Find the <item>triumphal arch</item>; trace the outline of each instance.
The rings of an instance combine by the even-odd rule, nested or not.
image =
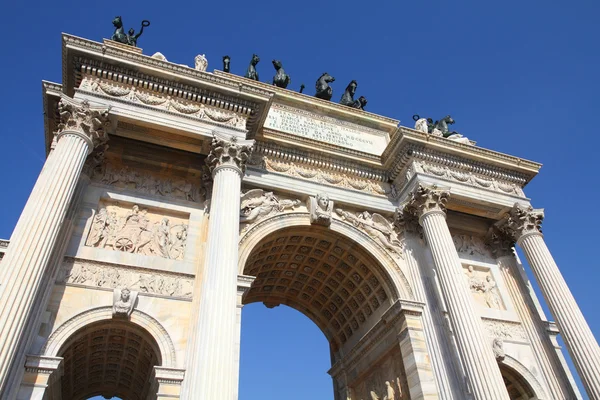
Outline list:
[[[102,43],[63,34],[63,83],[42,82],[47,160],[9,242],[3,242],[0,281],[0,399],[85,399],[97,395],[127,399],[238,399],[241,314],[246,303],[261,302],[267,307],[286,305],[303,313],[320,328],[330,344],[333,391],[335,400],[398,399],[581,399],[556,338],[560,333],[591,399],[600,399],[600,350],[541,235],[542,210],[534,208],[523,190],[540,169],[540,164],[478,147],[471,139],[445,131],[451,117],[435,123],[419,118],[407,128],[396,120],[365,112],[366,98],[343,104],[219,70],[206,72],[206,58],[198,56],[194,67],[172,63],[160,54],[148,56],[137,47],[106,40]],[[547,321],[513,246],[520,245],[557,323]],[[326,96],[326,74],[319,81]]]

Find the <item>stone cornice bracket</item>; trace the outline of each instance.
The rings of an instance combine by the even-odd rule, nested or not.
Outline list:
[[[419,183],[415,190],[412,192],[411,197],[404,207],[406,211],[414,213],[418,217],[420,223],[424,216],[433,213],[440,213],[446,216],[446,204],[450,196],[450,192],[435,185],[426,185]]]
[[[493,225],[513,240],[519,243],[524,237],[535,234],[540,235],[542,234],[541,226],[544,216],[543,209],[535,209],[530,205],[515,203],[512,209],[500,220]]]
[[[497,258],[514,255],[514,249],[515,242],[512,237],[508,235],[500,229],[495,225],[492,225],[489,229],[485,239],[485,243],[490,249],[494,257]]]
[[[59,122],[55,134],[58,140],[62,135],[69,134],[73,134],[81,136],[89,144],[88,155],[99,145],[106,143],[108,140],[108,129],[110,126],[108,115],[111,108],[101,107],[91,107],[88,101],[86,100],[80,102],[64,95],[62,95],[58,105]]]
[[[254,140],[240,140],[236,137],[224,138],[220,136],[213,135],[210,152],[206,159],[206,164],[214,177],[217,170],[227,167],[235,170],[241,175],[243,175],[248,160],[253,150]]]

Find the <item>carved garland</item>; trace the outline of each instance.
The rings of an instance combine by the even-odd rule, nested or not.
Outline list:
[[[150,91],[141,89],[134,84],[122,84],[110,81],[103,80],[89,76],[85,76],[79,86],[79,90],[102,94],[125,101],[135,103],[141,103],[151,108],[174,112],[189,117],[242,130],[246,129],[246,124],[248,117],[247,112],[240,114],[233,112],[224,111],[209,107],[199,101],[203,100],[195,96],[187,96],[193,100],[177,98],[176,94],[156,94]]]

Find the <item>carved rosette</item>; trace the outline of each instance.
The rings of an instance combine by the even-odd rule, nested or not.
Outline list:
[[[430,186],[419,184],[415,191],[413,192],[409,201],[404,207],[404,210],[410,213],[414,213],[420,220],[426,214],[435,212],[445,214],[446,212],[446,204],[450,195],[449,191],[441,189],[434,185]]]
[[[250,141],[242,141],[246,143],[240,143],[236,137],[231,137],[231,139],[224,139],[214,136],[211,145],[211,150],[206,159],[206,164],[212,173],[214,174],[215,168],[223,166],[230,166],[238,169],[242,174],[245,170],[246,164],[251,154],[253,147]]]
[[[62,134],[75,132],[81,134],[89,140],[91,144],[90,152],[99,145],[105,143],[108,139],[108,129],[110,125],[108,117],[110,108],[103,108],[91,107],[87,100],[80,102],[64,97],[58,103],[59,123],[55,135],[59,138]]]
[[[492,226],[489,230],[486,237],[485,242],[491,250],[494,257],[498,258],[506,256],[514,256],[514,251],[513,249],[515,242],[512,237],[508,235],[496,226]]]
[[[495,227],[513,240],[518,241],[529,234],[542,234],[541,226],[544,216],[543,209],[535,209],[530,205],[526,205],[515,203],[512,209],[499,221],[495,225]]]

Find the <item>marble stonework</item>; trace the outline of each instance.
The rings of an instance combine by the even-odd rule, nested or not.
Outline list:
[[[193,68],[106,40],[102,43],[63,34],[63,83],[43,82],[45,141],[48,158],[9,242],[0,240],[0,245],[0,387],[0,399],[69,399],[99,395],[135,399],[237,399],[243,305],[259,301],[270,308],[285,304],[303,313],[321,329],[330,344],[332,390],[335,400],[433,400],[582,399],[556,340],[561,334],[590,398],[600,400],[600,351],[540,233],[543,212],[533,208],[523,189],[539,173],[538,163],[401,126],[399,121],[220,71],[207,71],[207,59],[199,54]],[[513,246],[521,245],[557,323],[547,321]],[[473,140],[484,132],[466,132]]]

